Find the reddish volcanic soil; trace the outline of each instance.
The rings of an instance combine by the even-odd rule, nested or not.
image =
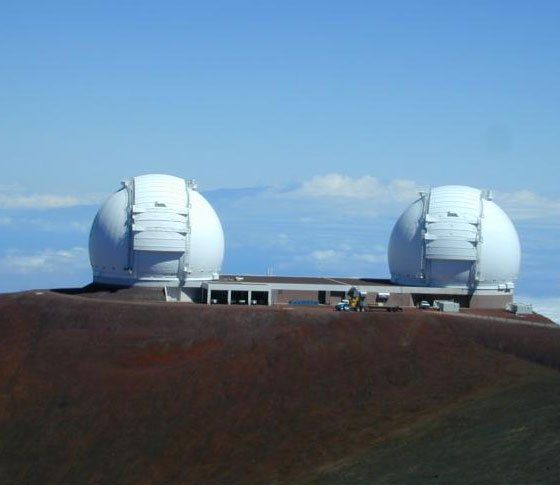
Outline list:
[[[558,329],[505,324],[420,312],[355,314],[300,308],[209,307],[201,305],[105,301],[44,291],[0,295],[0,483],[290,483],[311,481],[316,470],[362,452],[419,423],[496,392],[540,379],[556,378],[560,362],[560,333]]]

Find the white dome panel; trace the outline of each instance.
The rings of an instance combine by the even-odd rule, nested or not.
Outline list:
[[[416,283],[422,284],[423,275],[421,261],[423,257],[423,227],[421,223],[423,219],[423,199],[418,199],[407,208],[397,221],[394,227],[389,241],[388,256],[389,266],[393,281],[403,284]]]
[[[221,264],[216,268],[216,254],[224,254],[224,238],[222,226],[215,211],[205,198],[199,193],[195,191],[190,191],[190,203],[192,208],[191,215],[191,225],[198,229],[192,232],[190,240],[190,249],[191,255],[189,271],[192,278],[196,278],[201,275],[209,274],[217,277]]]
[[[520,267],[520,248],[518,236],[513,225],[505,213],[483,192],[475,188],[460,186],[436,187],[410,205],[395,224],[389,244],[389,263],[392,281],[403,285],[493,288],[503,287],[512,288]]]
[[[219,219],[210,204],[181,178],[157,174],[139,176],[123,183],[124,187],[109,197],[96,216],[90,234],[90,256],[95,282],[114,284],[153,284],[180,285],[189,280],[207,280],[216,278],[221,268],[224,251],[223,231]]]
[[[125,268],[129,267],[129,241],[126,236],[128,229],[128,217],[127,213],[128,195],[126,188],[122,188],[107,199],[98,212],[93,222],[89,240],[89,250],[90,260],[94,274],[94,281],[96,274],[103,274],[109,279],[122,277],[125,273]]]
[[[517,232],[512,222],[502,209],[496,204],[490,201],[484,201],[483,245],[481,245],[480,272],[481,285],[493,285],[503,283],[513,283],[516,279],[520,269],[521,257],[521,247]],[[490,220],[490,224],[485,223]]]

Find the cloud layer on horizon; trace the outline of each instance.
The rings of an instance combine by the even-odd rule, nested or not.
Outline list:
[[[209,194],[223,194],[232,197],[233,201],[258,198],[266,200],[275,199],[288,201],[307,200],[311,203],[316,200],[335,208],[338,206],[343,213],[347,212],[347,207],[358,201],[369,201],[368,207],[363,206],[364,215],[374,217],[400,213],[406,205],[416,199],[421,191],[427,191],[429,187],[407,179],[396,179],[385,181],[370,175],[354,177],[338,173],[329,173],[315,176],[292,187],[277,186],[273,187],[255,187],[243,189],[217,189],[203,192]],[[15,183],[11,185],[0,185],[0,209],[21,209],[25,210],[63,208],[100,204],[108,194],[88,194],[80,195],[44,193],[40,194],[26,194],[23,188]],[[523,189],[512,192],[495,191],[495,200],[513,220],[541,219],[551,217],[560,217],[560,199],[551,199],[528,189]],[[0,217],[0,223],[5,225],[9,219]]]
[[[38,251],[29,252],[18,249],[12,249],[6,250],[0,260],[0,270],[3,274],[10,273],[24,275],[35,273],[44,273],[71,274],[78,270],[89,269],[89,258],[87,249],[83,247],[72,247],[67,249],[54,249],[48,248]]]
[[[353,177],[337,173],[329,173],[322,175],[317,175],[293,187],[259,187],[244,189],[220,189],[204,192],[211,197],[221,198],[220,195],[230,197],[233,203],[240,203],[258,200],[282,205],[289,209],[305,204],[308,209],[317,206],[329,210],[332,215],[346,215],[351,211],[355,211],[357,206],[361,202],[360,209],[363,217],[371,218],[400,215],[407,205],[419,197],[419,193],[427,191],[429,187],[412,180],[400,179],[385,181],[369,175]],[[544,219],[554,217],[560,218],[560,199],[552,199],[523,188],[514,192],[498,191],[494,192],[495,202],[514,220]]]
[[[87,205],[98,204],[104,197],[99,194],[87,194],[79,195],[44,193],[34,193],[32,194],[26,193],[24,188],[17,184],[10,185],[0,185],[0,209],[41,209],[62,208]]]

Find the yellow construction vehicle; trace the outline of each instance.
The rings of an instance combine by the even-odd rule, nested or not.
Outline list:
[[[370,312],[380,310],[391,312],[402,312],[402,308],[397,305],[385,305],[385,303],[389,298],[389,294],[384,293],[378,294],[378,298],[379,302],[370,304],[366,304],[367,292],[361,291],[357,287],[352,287],[347,293],[348,299],[344,299],[335,306],[335,310],[340,311]]]
[[[365,301],[367,296],[367,292],[360,291],[357,287],[353,287],[348,291],[349,309],[359,312],[365,312]]]

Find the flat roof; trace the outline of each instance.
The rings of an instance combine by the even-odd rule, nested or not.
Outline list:
[[[277,276],[255,275],[220,275],[218,282],[222,283],[237,282],[271,284],[293,284],[316,285],[371,286],[398,286],[392,284],[389,279],[350,278],[346,277],[323,277],[291,276]],[[242,280],[238,280],[235,278],[242,278]]]
[[[220,276],[218,280],[204,281],[200,284],[204,287],[216,289],[241,289],[245,284],[245,288],[252,286],[254,291],[265,290],[326,291],[347,291],[349,287],[357,286],[361,291],[399,293],[405,294],[416,293],[430,295],[497,295],[508,294],[497,289],[479,288],[473,289],[467,288],[420,286],[408,286],[391,283],[389,279],[334,277],[290,276],[243,275],[224,274]],[[262,288],[256,289],[262,284]]]

